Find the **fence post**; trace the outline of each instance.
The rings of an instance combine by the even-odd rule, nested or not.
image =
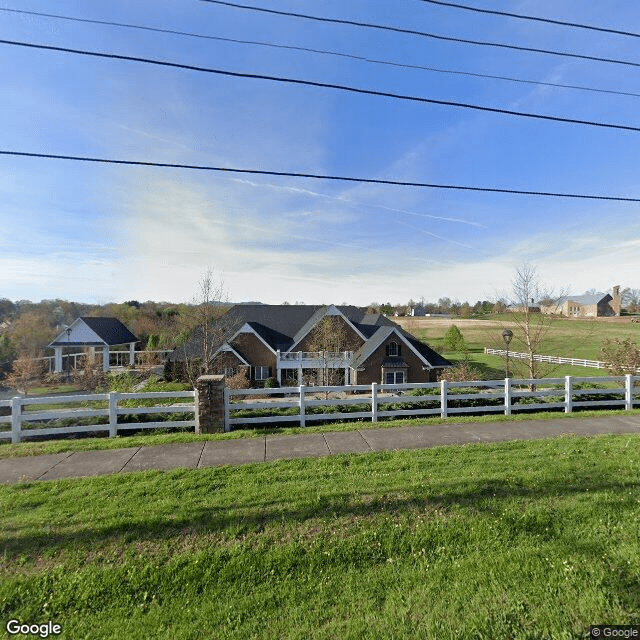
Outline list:
[[[117,392],[111,392],[108,394],[109,398],[109,437],[117,437],[118,412],[117,414],[119,393]]]
[[[511,378],[505,378],[504,385],[504,403],[505,407],[504,414],[507,415],[511,415]]]
[[[229,433],[232,429],[232,425],[230,423],[230,410],[229,406],[230,402],[230,395],[229,390],[226,386],[224,389],[224,431]]]
[[[299,385],[299,402],[300,424],[301,428],[306,426],[305,418],[306,414],[305,409],[305,385]]]
[[[224,423],[225,418],[224,383],[224,375],[202,375],[197,378],[195,387],[197,392],[195,409],[197,414],[196,417],[197,433],[216,433],[221,432],[227,427]]]
[[[573,404],[573,381],[572,376],[565,376],[565,413],[571,413]]]
[[[19,396],[12,398],[12,410],[11,433],[11,442],[14,444],[20,442],[21,436],[21,424],[22,402],[22,398]]]
[[[371,398],[371,402],[372,422],[377,422],[378,418],[377,413],[378,413],[377,390],[377,383],[373,382],[372,385]]]
[[[633,377],[630,373],[625,376],[625,410],[633,410]]]
[[[441,416],[442,418],[446,418],[448,414],[447,398],[448,392],[448,380],[442,380],[441,383]]]

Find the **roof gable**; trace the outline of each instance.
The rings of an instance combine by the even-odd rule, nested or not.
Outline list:
[[[366,342],[356,355],[354,366],[359,367],[365,363],[387,339],[394,335],[418,356],[428,368],[447,367],[452,366],[450,362],[422,343],[396,325],[391,326],[380,326],[373,336]]]
[[[228,342],[232,343],[238,335],[242,334],[247,333],[251,334],[255,336],[271,351],[275,353],[276,350],[269,343],[266,339],[262,336],[260,331],[256,330],[256,326],[260,327],[257,323],[247,322],[230,338]]]
[[[331,316],[337,316],[342,317],[345,321],[363,341],[367,341],[367,336],[363,334],[354,318],[360,319],[364,314],[355,307],[343,307],[344,311],[332,304],[327,306],[319,308],[300,329],[293,338],[289,351],[293,350],[311,331],[324,317]]]
[[[63,346],[67,345],[80,346],[93,346],[116,345],[139,341],[122,322],[115,318],[95,317],[79,317],[68,328],[63,331],[51,342],[49,346]]]
[[[217,355],[222,352],[228,352],[234,354],[243,365],[249,366],[249,362],[247,362],[245,358],[243,358],[229,343],[225,343],[214,353],[213,358]]]

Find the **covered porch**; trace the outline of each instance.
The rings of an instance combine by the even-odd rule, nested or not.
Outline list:
[[[330,352],[326,351],[314,352],[290,352],[282,354],[279,349],[276,353],[276,369],[278,385],[282,384],[282,372],[285,370],[292,370],[297,372],[297,380],[298,386],[303,385],[303,373],[305,369],[323,370],[327,369],[332,370],[342,369],[344,372],[344,385],[350,385],[350,370],[353,360],[353,352],[349,351],[339,352]]]
[[[135,361],[135,344],[139,341],[117,318],[80,317],[62,331],[47,347],[54,349],[54,373],[63,373],[63,350],[78,349],[78,348],[89,349],[90,354],[94,356],[97,349],[102,351],[102,369],[106,372],[110,370],[110,347],[118,345],[128,345],[129,355],[129,365],[133,365]]]

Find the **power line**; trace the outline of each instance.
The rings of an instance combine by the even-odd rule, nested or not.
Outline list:
[[[539,22],[549,24],[564,26],[631,37],[640,38],[639,33],[625,31],[609,28],[547,18],[525,15],[502,11],[486,9],[463,4],[439,0],[420,0],[423,2],[461,9],[479,13],[488,14],[519,19]]]
[[[43,159],[52,159],[94,163],[181,169],[230,173],[299,178],[357,183],[376,184],[380,185],[480,192],[578,199],[640,203],[640,198],[632,198],[628,197],[554,192],[485,187],[462,185],[442,184],[344,176],[252,169],[246,169],[201,165],[194,165],[111,159],[83,156],[77,156],[24,152],[8,150],[0,150],[0,155],[24,157]]]
[[[636,132],[640,132],[640,127],[612,123],[584,120],[491,107],[461,102],[441,100],[382,91],[365,89],[332,83],[326,83],[288,77],[238,72],[157,60],[110,53],[104,53],[45,45],[0,39],[1,44],[68,53],[100,58],[122,60],[208,73],[231,77],[265,80],[275,82],[330,89],[363,95],[368,95],[442,106],[462,108],[486,112],[540,120]]]
[[[201,0],[199,1],[241,9],[271,14],[304,19],[327,23],[347,25],[406,34],[450,42],[480,46],[491,47],[527,52],[539,53],[556,56],[631,66],[640,68],[640,63],[631,61],[580,54],[569,52],[528,47],[517,45],[466,39],[405,28],[361,22],[352,20],[321,17],[298,13],[245,5],[230,2],[223,0]]]
[[[62,15],[0,7],[0,11],[43,17],[76,22],[118,27],[217,41],[305,52],[329,56],[340,57],[373,64],[446,74],[457,75],[535,85],[635,97],[640,97],[640,93],[619,91],[607,89],[532,80],[499,75],[485,74],[460,70],[454,70],[376,59],[348,53],[315,48],[252,40],[246,40],[153,27],[117,22],[66,16]]]

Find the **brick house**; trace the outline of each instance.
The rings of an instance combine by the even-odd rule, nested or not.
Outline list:
[[[452,366],[450,362],[381,314],[370,314],[355,306],[282,305],[246,304],[234,306],[210,327],[212,362],[212,372],[229,376],[245,370],[252,386],[260,386],[267,378],[275,378],[279,384],[353,384],[424,382],[434,381],[443,369]],[[202,328],[197,328],[185,344],[177,348],[169,358],[173,362],[201,359],[203,350]]]

